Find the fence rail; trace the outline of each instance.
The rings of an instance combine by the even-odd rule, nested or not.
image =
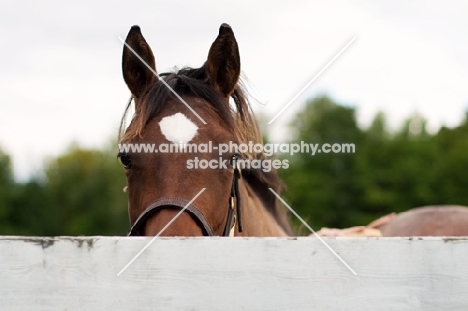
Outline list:
[[[59,237],[53,238],[0,236],[0,310],[267,310],[468,310],[468,238],[325,238],[326,242],[357,272],[356,277],[316,238],[158,238],[118,277],[117,273],[151,240],[147,238],[103,237]]]

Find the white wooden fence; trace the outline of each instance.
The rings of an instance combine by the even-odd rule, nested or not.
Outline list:
[[[151,240],[147,238],[101,237],[67,237],[49,238],[0,236],[0,310],[242,310],[468,310],[468,239],[462,238],[325,238],[326,242],[358,273],[355,277],[317,238],[247,238],[158,238],[118,277],[117,273]]]

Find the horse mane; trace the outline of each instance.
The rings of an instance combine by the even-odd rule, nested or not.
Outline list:
[[[268,188],[272,188],[276,193],[280,193],[285,188],[284,184],[275,171],[265,172],[260,169],[251,169],[247,170],[243,170],[243,176],[252,189],[257,195],[263,204],[276,220],[282,229],[289,235],[293,235],[289,222],[287,211],[284,209],[279,208],[277,198]]]
[[[238,143],[247,143],[251,141],[254,144],[259,143],[263,144],[263,139],[243,86],[242,81],[239,81],[231,96],[233,105],[208,83],[208,75],[205,65],[199,68],[184,68],[177,71],[160,74],[159,80],[164,78],[164,82],[168,85],[181,97],[185,95],[201,98],[212,106],[207,106],[224,121],[225,126],[235,137]],[[175,95],[170,91],[164,83],[158,80],[145,91],[142,95],[131,121],[130,126],[125,130],[125,121],[131,104],[130,100],[122,117],[119,132],[119,141],[124,142],[139,136],[150,120],[160,112],[169,99],[174,99]],[[276,198],[268,188],[272,188],[279,193],[283,187],[283,183],[275,171],[265,172],[261,169],[244,169],[243,174],[247,182],[258,196],[268,211],[272,214],[279,224],[288,234],[292,234],[286,215],[279,209]],[[241,158],[248,159],[266,159],[265,154],[243,153]]]

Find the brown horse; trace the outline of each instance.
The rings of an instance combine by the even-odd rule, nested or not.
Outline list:
[[[447,206],[427,206],[413,209],[397,214],[393,213],[382,217],[365,226],[359,226],[343,229],[337,229],[323,228],[317,233],[324,236],[342,236],[365,237],[375,237],[379,236],[388,237],[419,236],[468,236],[468,208],[463,206],[445,205]]]
[[[276,198],[268,188],[280,191],[282,184],[275,171],[249,168],[242,169],[237,166],[240,159],[265,160],[264,154],[256,152],[235,152],[219,155],[218,150],[190,152],[182,152],[185,144],[208,145],[216,146],[231,142],[235,144],[261,143],[262,139],[245,93],[239,83],[240,70],[240,58],[236,40],[230,26],[224,23],[219,30],[219,34],[210,49],[205,64],[198,69],[185,68],[175,72],[156,75],[155,59],[138,26],[133,26],[126,39],[123,53],[122,66],[124,79],[131,92],[135,107],[135,113],[127,129],[121,132],[120,145],[153,144],[157,147],[179,145],[179,152],[138,152],[134,150],[120,151],[118,156],[126,170],[130,220],[132,227],[130,235],[155,235],[160,232],[165,236],[225,236],[232,232],[237,236],[283,236],[291,234],[286,214],[278,205]],[[218,167],[205,169],[192,167],[195,159],[211,164],[220,163]]]
[[[382,224],[379,228],[383,237],[408,236],[468,236],[468,208],[461,206],[428,206],[426,207],[416,208],[399,214],[395,217],[386,223]]]

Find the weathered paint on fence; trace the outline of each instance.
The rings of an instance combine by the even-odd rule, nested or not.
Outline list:
[[[270,238],[158,238],[119,278],[117,274],[150,239],[146,238],[102,237],[62,237],[54,238],[22,237],[0,237],[0,310],[253,310],[468,310],[468,239],[438,238],[411,239],[405,238],[329,238],[325,239],[359,275],[355,276],[315,238],[282,239]]]

